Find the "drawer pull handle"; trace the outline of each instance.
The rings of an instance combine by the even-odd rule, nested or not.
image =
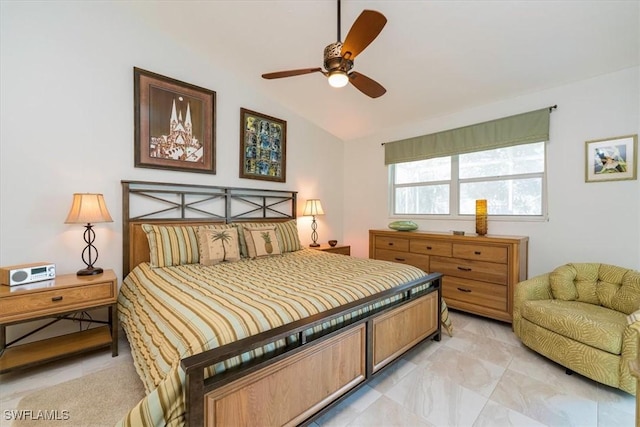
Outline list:
[[[62,301],[63,300],[63,296],[59,296],[55,297],[52,297],[52,302]]]
[[[473,292],[469,289],[462,288],[458,287],[457,289],[462,292],[469,293]]]
[[[458,266],[458,268],[457,266],[458,270],[465,271],[472,271],[472,269],[467,267],[462,267]]]
[[[481,255],[481,251],[475,251],[474,254],[477,255]]]
[[[406,260],[403,258],[397,258],[396,256],[395,260],[398,261],[404,262]]]
[[[428,250],[432,250],[432,247],[431,246],[427,246],[426,249]]]

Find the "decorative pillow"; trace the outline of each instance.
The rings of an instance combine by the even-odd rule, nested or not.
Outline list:
[[[627,316],[626,321],[627,319],[627,324],[630,325],[636,322],[639,322],[640,320],[640,307],[639,309],[632,313]]]
[[[269,227],[261,227],[257,228],[249,227],[243,227],[246,244],[249,257],[252,258],[282,254],[276,233],[275,226]]]
[[[295,220],[289,220],[291,221],[272,223],[263,223],[259,222],[241,223],[235,224],[238,228],[241,254],[244,258],[249,256],[244,231],[244,227],[258,228],[275,227],[277,239],[282,253],[297,251],[302,249],[298,233],[297,225]]]
[[[448,307],[443,297],[441,300],[441,323],[442,325],[446,330],[449,336],[452,337],[453,328],[451,320],[449,317],[449,312]]]
[[[157,267],[174,266],[186,264],[193,264],[199,262],[199,256],[197,232],[198,226],[158,226],[150,224],[142,224],[142,229],[146,232],[150,250],[150,263],[152,267]]]
[[[208,266],[217,264],[221,262],[232,262],[240,260],[240,254],[238,234],[236,227],[226,227],[224,228],[200,228],[198,232],[200,256],[200,264]]]
[[[282,253],[297,251],[303,249],[299,237],[298,230],[296,220],[291,220],[285,222],[275,223],[276,229],[280,235],[282,239]]]

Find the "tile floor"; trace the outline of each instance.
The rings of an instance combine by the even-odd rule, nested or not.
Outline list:
[[[379,377],[314,422],[314,426],[474,426],[480,427],[519,426],[634,427],[635,399],[624,392],[596,383],[577,374],[568,377],[563,368],[522,346],[511,330],[511,325],[453,311],[451,315],[455,334],[450,338],[445,332],[441,342],[426,342],[411,351]],[[15,409],[20,399],[34,390],[79,377],[117,363],[132,363],[129,347],[125,339],[121,338],[119,356],[113,359],[107,351],[57,362],[27,371],[10,373],[0,376],[0,409]],[[0,426],[8,425],[0,414]]]

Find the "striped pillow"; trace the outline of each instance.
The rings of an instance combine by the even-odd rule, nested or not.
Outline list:
[[[238,229],[241,253],[243,257],[248,257],[249,255],[243,227],[260,228],[275,227],[276,235],[282,253],[297,251],[303,249],[299,238],[297,225],[295,220],[291,220],[284,222],[277,222],[273,223],[261,222],[241,223],[235,224]]]
[[[197,226],[158,226],[150,224],[143,224],[141,228],[145,231],[149,243],[150,253],[150,263],[152,267],[160,267],[173,266],[185,264],[193,264],[199,262],[199,250],[198,243]]]
[[[199,226],[159,226],[151,224],[142,224],[142,228],[145,232],[149,243],[150,253],[150,263],[152,267],[160,267],[175,266],[187,264],[195,264],[199,263],[199,255],[198,232]],[[212,225],[202,226],[205,228],[229,228],[231,225]]]

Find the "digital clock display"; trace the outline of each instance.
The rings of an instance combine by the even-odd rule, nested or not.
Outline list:
[[[39,274],[46,273],[47,269],[47,267],[40,267],[38,268],[32,268],[31,270],[31,274],[34,275]]]

